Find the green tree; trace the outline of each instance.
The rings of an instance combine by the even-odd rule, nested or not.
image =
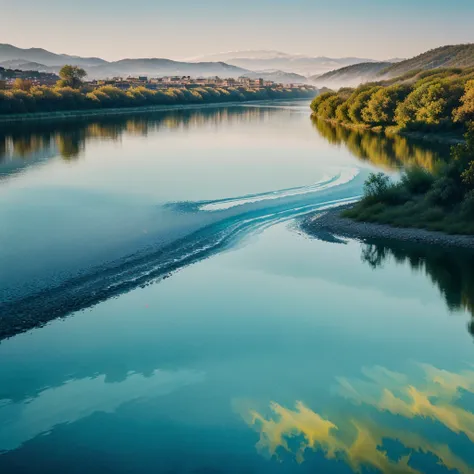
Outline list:
[[[83,80],[87,75],[85,70],[77,66],[66,65],[61,68],[59,75],[61,79],[57,82],[59,87],[69,87],[77,89],[83,84]]]
[[[364,183],[364,198],[377,198],[387,193],[392,184],[389,177],[385,174],[381,172],[377,173],[371,173]]]
[[[362,117],[364,122],[373,124],[390,125],[394,123],[395,115],[395,111],[399,103],[406,98],[410,91],[409,87],[405,85],[397,85],[381,88],[372,95],[367,103],[367,106],[362,111]]]
[[[318,116],[324,119],[332,119],[336,118],[336,109],[345,102],[343,99],[337,95],[333,95],[321,103],[318,108]]]
[[[445,81],[442,82],[436,81],[429,83],[425,83],[420,86],[415,88],[397,108],[395,118],[398,125],[405,127],[415,126],[420,124],[435,125],[439,125],[451,122],[452,113],[462,94],[462,89],[457,83],[451,84]]]
[[[346,123],[350,122],[350,119],[348,113],[349,107],[349,103],[346,99],[346,101],[339,105],[336,110],[335,115],[336,120],[342,123]]]
[[[336,95],[337,94],[333,91],[329,91],[319,95],[315,98],[312,101],[310,106],[313,111],[317,116],[318,114],[320,105],[328,99]]]
[[[351,103],[348,110],[348,115],[353,123],[364,123],[364,119],[362,114],[373,94],[378,91],[381,87],[371,87],[367,89],[362,89],[360,92],[356,91],[355,95],[350,99]]]
[[[465,143],[460,144],[453,148],[452,154],[455,161],[459,163],[463,170],[461,173],[461,177],[464,185],[468,187],[470,190],[474,189],[474,122],[471,122],[468,127],[468,130],[465,135]]]
[[[474,80],[471,80],[466,83],[465,88],[464,94],[459,101],[463,104],[453,111],[453,118],[455,122],[465,122],[470,120],[474,122]]]

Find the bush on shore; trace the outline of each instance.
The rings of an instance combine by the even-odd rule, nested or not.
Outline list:
[[[366,181],[364,187],[364,195],[360,202],[350,209],[344,211],[343,215],[359,221],[379,223],[402,227],[414,227],[442,231],[452,234],[474,234],[474,123],[471,123],[465,136],[467,142],[452,147],[451,160],[442,166],[432,174],[420,167],[414,167],[406,170],[399,181],[394,182],[383,173],[371,174]]]

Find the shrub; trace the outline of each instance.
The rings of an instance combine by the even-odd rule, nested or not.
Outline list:
[[[467,82],[465,86],[465,90],[464,94],[460,100],[462,105],[453,111],[453,118],[455,122],[465,122],[470,120],[474,120],[474,80],[472,80]]]
[[[377,173],[371,173],[364,183],[364,197],[369,198],[375,198],[380,197],[387,193],[388,190],[392,185],[390,178],[385,174],[381,172]]]
[[[366,90],[363,90],[355,95],[355,97],[351,99],[351,103],[349,107],[348,114],[350,118],[353,123],[364,123],[363,112],[372,96],[376,92],[381,88],[379,87],[372,87]]]
[[[326,119],[334,119],[336,116],[336,109],[343,103],[343,99],[336,95],[330,97],[321,103],[318,109],[318,114],[321,118]]]
[[[320,105],[328,99],[336,95],[336,93],[332,91],[330,91],[322,94],[321,94],[313,99],[310,106],[313,111],[317,114],[319,113],[319,109]]]
[[[455,180],[449,177],[442,177],[434,182],[433,186],[427,195],[428,201],[436,205],[440,205],[446,207],[454,205],[462,200],[463,195],[457,184]]]
[[[403,174],[401,180],[402,185],[407,189],[407,191],[413,194],[421,194],[426,193],[430,189],[434,182],[434,176],[425,169],[419,166],[415,166],[406,170]]]

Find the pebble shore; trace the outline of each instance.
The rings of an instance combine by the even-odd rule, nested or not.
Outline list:
[[[440,232],[411,228],[399,228],[388,225],[362,222],[358,222],[348,218],[341,217],[341,211],[351,206],[344,206],[317,213],[311,215],[304,220],[301,225],[302,230],[308,234],[316,237],[321,233],[360,239],[375,238],[393,239],[442,246],[474,249],[474,236],[462,235],[451,235]]]

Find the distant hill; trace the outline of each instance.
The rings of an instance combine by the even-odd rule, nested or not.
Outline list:
[[[427,70],[450,67],[469,67],[474,66],[474,44],[464,44],[460,45],[445,46],[428,51],[413,58],[396,62],[375,62],[363,63],[338,69],[325,74],[310,77],[310,81],[317,86],[324,86],[334,88],[349,86],[356,86],[362,83],[389,79],[404,75],[409,72],[414,71]]]
[[[337,88],[342,87],[350,87],[359,85],[359,84],[372,81],[376,77],[378,73],[392,66],[392,63],[386,62],[371,62],[367,63],[361,63],[334,70],[319,76],[313,76],[309,78],[311,82],[318,86],[323,87]]]
[[[211,76],[232,77],[238,77],[250,72],[247,70],[221,62],[208,62],[190,63],[158,58],[149,58],[147,59],[125,59],[93,67],[86,68],[90,78],[102,78],[116,76],[124,76],[135,75],[152,76],[185,75],[209,77]]]
[[[440,47],[426,52],[415,57],[392,65],[379,73],[380,78],[391,78],[402,75],[413,70],[426,70],[444,67],[467,67],[474,66],[474,44],[463,44],[459,45],[452,45]]]
[[[9,44],[0,44],[0,62],[22,59],[23,63],[29,62],[33,62],[48,66],[60,66],[66,64],[70,64],[83,67],[94,66],[105,63],[105,60],[98,58],[86,58],[62,54],[56,54],[40,48],[36,48],[22,49]]]
[[[33,70],[58,73],[61,67],[66,64],[76,65],[84,68],[91,79],[102,79],[115,76],[143,75],[150,76],[187,75],[208,77],[213,76],[238,77],[251,71],[221,62],[184,62],[158,58],[125,59],[113,62],[109,62],[100,58],[86,58],[62,54],[56,54],[40,48],[23,49],[7,44],[0,44],[0,64],[4,67],[25,70]]]
[[[57,73],[60,69],[59,67],[49,66],[42,64],[34,62],[29,62],[22,59],[17,60],[11,60],[0,62],[0,67],[3,67],[7,69],[15,69],[23,71],[29,71],[33,70],[41,72],[50,72]]]
[[[245,73],[244,76],[248,77],[252,79],[256,79],[261,78],[268,81],[272,81],[276,83],[289,84],[304,84],[308,83],[308,79],[304,76],[294,73],[288,73],[283,71],[277,70],[266,70],[262,71],[258,71]]]
[[[334,69],[364,62],[372,62],[373,60],[365,58],[348,57],[344,58],[314,57],[298,54],[289,54],[278,51],[256,50],[249,51],[238,51],[214,54],[191,59],[194,61],[224,61],[229,64],[255,71],[264,70],[279,70],[287,72],[296,73],[305,76],[320,74],[330,71]]]

